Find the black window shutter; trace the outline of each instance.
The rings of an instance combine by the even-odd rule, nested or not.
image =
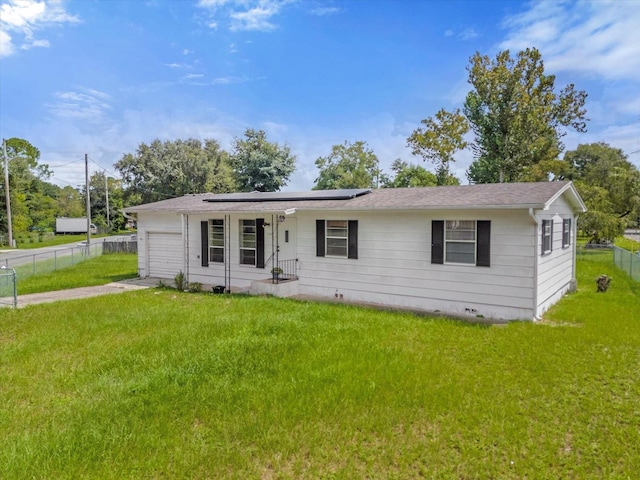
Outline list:
[[[549,251],[551,252],[553,249],[553,233],[554,225],[553,220],[549,220],[550,226],[550,236]]]
[[[201,266],[209,266],[209,250],[208,239],[209,221],[201,221]]]
[[[491,221],[477,221],[477,244],[476,265],[479,266],[490,267],[490,250],[491,228]]]
[[[358,220],[348,220],[348,258],[353,259],[358,259]]]
[[[264,219],[256,219],[256,268],[264,268]]]
[[[316,220],[316,256],[323,257],[325,256],[325,220]]]
[[[432,233],[431,256],[431,263],[436,264],[443,264],[444,260],[444,221],[440,220],[432,220]]]

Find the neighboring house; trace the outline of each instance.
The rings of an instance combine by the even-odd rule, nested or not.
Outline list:
[[[137,214],[139,275],[171,279],[181,270],[189,281],[254,293],[338,299],[419,310],[501,319],[537,319],[575,285],[576,217],[587,209],[571,182],[546,182],[367,190],[339,190],[298,193],[274,192],[268,193],[198,194],[127,208],[127,212]],[[273,284],[272,275],[291,280]]]

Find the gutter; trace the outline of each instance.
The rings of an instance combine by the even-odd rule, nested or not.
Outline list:
[[[490,205],[430,206],[425,207],[419,206],[411,206],[405,207],[401,206],[385,207],[372,206],[370,207],[350,207],[346,205],[339,207],[295,207],[296,212],[318,212],[331,211],[338,212],[342,211],[357,212],[368,212],[372,211],[379,212],[401,211],[405,212],[410,211],[422,212],[429,211],[453,211],[468,210],[472,211],[487,210],[499,210],[548,209],[548,206],[540,204],[525,204],[523,205]],[[276,214],[281,214],[294,209],[278,207],[280,208],[232,209],[216,209],[198,210],[184,209],[162,210],[145,210],[145,213],[155,213],[205,215],[214,212],[228,214],[249,214],[253,213]]]

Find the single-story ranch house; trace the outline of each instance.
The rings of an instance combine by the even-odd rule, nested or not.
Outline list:
[[[210,194],[198,194],[127,208],[127,213],[136,214],[138,228],[139,276],[172,279],[182,270],[188,281],[217,286],[218,290],[331,299],[495,319],[540,319],[544,312],[575,285],[576,219],[586,208],[572,182],[544,182],[413,188],[333,190],[329,191]]]

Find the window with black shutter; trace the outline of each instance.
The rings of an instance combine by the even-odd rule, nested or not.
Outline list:
[[[542,253],[543,255],[551,253],[552,249],[553,222],[552,220],[542,220],[542,229],[541,237]]]
[[[563,219],[563,248],[566,248],[570,246],[571,242],[571,219]]]
[[[354,259],[358,259],[358,220],[316,220],[316,256],[339,257]]]
[[[491,221],[459,220],[432,220],[431,263],[436,264],[469,264],[479,266],[489,267],[491,252]]]
[[[225,242],[224,233],[224,220],[220,219],[213,219],[209,221],[209,253],[209,262],[224,263]]]

